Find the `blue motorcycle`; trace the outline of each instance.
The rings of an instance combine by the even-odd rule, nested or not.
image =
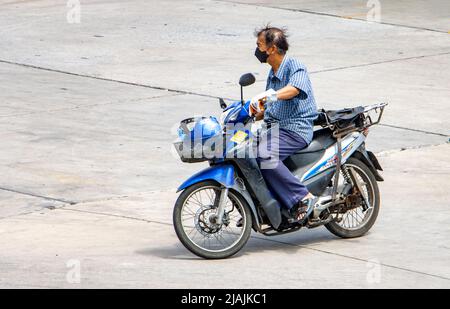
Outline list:
[[[335,110],[319,110],[319,116],[316,121],[313,140],[307,148],[298,151],[282,162],[307,186],[310,192],[319,197],[307,219],[301,222],[295,221],[269,190],[262,176],[259,164],[252,152],[260,139],[273,129],[264,126],[259,128],[249,113],[250,101],[243,102],[243,87],[255,83],[255,77],[249,73],[241,76],[239,83],[241,87],[241,100],[227,105],[223,99],[218,100],[223,111],[220,121],[214,117],[198,117],[185,119],[180,123],[179,136],[174,145],[182,161],[188,163],[208,161],[210,166],[192,176],[178,187],[180,194],[174,206],[173,218],[174,228],[179,239],[186,248],[198,256],[209,259],[227,258],[237,253],[247,243],[252,230],[270,236],[294,232],[304,227],[313,228],[324,225],[331,233],[343,238],[359,237],[368,232],[375,222],[380,208],[380,195],[377,181],[384,181],[379,173],[382,169],[375,155],[364,148],[369,126],[379,123],[386,103]],[[379,115],[373,122],[372,117],[375,112]]]

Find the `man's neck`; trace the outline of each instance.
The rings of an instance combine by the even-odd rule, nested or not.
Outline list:
[[[276,74],[282,62],[285,55],[277,54],[275,54],[273,58],[273,59],[268,60],[269,66],[270,64],[273,70],[274,74]]]

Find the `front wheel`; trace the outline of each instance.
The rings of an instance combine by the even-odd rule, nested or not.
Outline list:
[[[173,221],[176,234],[183,245],[190,251],[198,256],[208,259],[220,259],[229,257],[237,253],[247,242],[251,234],[252,220],[251,214],[246,202],[241,196],[229,190],[225,202],[225,208],[222,223],[220,225],[215,222],[219,198],[221,193],[220,185],[213,181],[204,181],[193,185],[184,190],[177,199],[174,209],[173,216]]]
[[[362,189],[362,196],[359,192],[355,193],[355,185],[351,179],[345,179],[344,174],[340,177],[343,181],[352,182],[352,190],[354,194],[347,197],[346,203],[348,208],[344,214],[340,215],[338,221],[332,221],[324,226],[332,233],[342,238],[350,238],[359,237],[367,233],[376,221],[380,207],[380,194],[376,179],[370,169],[361,161],[355,158],[349,158],[345,164],[345,167],[347,171],[352,173]],[[362,203],[363,203],[363,196],[368,204],[368,209],[364,210]]]

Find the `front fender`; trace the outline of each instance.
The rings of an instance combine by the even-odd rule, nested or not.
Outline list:
[[[195,174],[188,179],[184,182],[178,187],[177,192],[178,192],[196,183],[206,180],[213,180],[232,190],[236,193],[240,195],[244,198],[251,210],[253,219],[253,229],[256,231],[261,231],[261,225],[259,216],[256,207],[252,198],[247,190],[242,188],[235,182],[234,177],[234,166],[230,164],[222,164],[209,167]]]
[[[234,169],[233,165],[229,164],[222,164],[218,165],[211,166],[193,175],[185,181],[178,187],[177,192],[178,192],[196,183],[206,180],[213,180],[228,188],[232,187],[234,184]]]

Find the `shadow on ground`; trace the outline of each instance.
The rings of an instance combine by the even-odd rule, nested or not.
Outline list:
[[[290,254],[296,254],[305,249],[305,246],[313,246],[331,241],[339,241],[340,239],[325,230],[317,230],[313,232],[311,231],[306,232],[307,235],[302,235],[298,232],[275,237],[268,237],[254,233],[248,242],[240,252],[229,258],[234,259],[239,258],[245,255],[256,253],[262,253],[266,251],[278,251]],[[135,252],[139,254],[155,256],[165,259],[184,260],[199,260],[200,258],[192,254],[179,242],[177,243],[162,247],[142,249]]]

